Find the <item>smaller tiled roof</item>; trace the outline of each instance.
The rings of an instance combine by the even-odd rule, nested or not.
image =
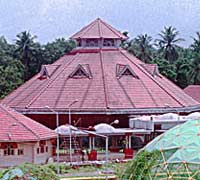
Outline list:
[[[184,92],[190,96],[195,100],[199,102],[200,102],[200,85],[191,85],[187,86],[184,90]]]
[[[36,141],[49,139],[57,137],[54,131],[50,129],[39,123],[38,123],[31,119],[23,115],[18,113],[10,108],[7,107],[1,104],[0,105],[0,142],[13,142]]]
[[[103,21],[99,18],[98,18],[92,22],[88,25],[83,28],[71,37],[71,39],[97,39],[101,38],[116,39],[126,39],[128,38],[119,31],[114,28],[105,22]]]

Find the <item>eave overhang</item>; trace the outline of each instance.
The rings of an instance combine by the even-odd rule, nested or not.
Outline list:
[[[108,109],[102,108],[94,109],[90,108],[86,109],[81,109],[71,108],[70,110],[72,114],[80,114],[78,115],[85,114],[89,114],[96,115],[94,114],[111,115],[135,115],[154,114],[159,114],[170,113],[174,112],[175,113],[189,113],[193,112],[200,111],[200,106],[189,106],[185,107],[177,107],[157,108],[136,108],[118,109],[106,108]],[[56,114],[53,112],[51,112],[46,109],[42,108],[28,108],[30,109],[19,108],[13,107],[15,110],[23,114]],[[60,114],[69,114],[69,109],[67,108],[52,108],[54,111],[59,113]]]

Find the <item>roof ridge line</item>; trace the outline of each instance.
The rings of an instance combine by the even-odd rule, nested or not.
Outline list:
[[[31,93],[30,93],[25,97],[22,99],[22,101],[31,96],[32,94],[35,90],[36,89],[42,85],[40,83],[36,88],[31,91]],[[16,102],[16,106],[17,106],[22,102],[18,102],[17,104]]]
[[[152,80],[162,89],[170,96],[178,103],[182,106],[183,106],[181,102],[175,98],[173,94],[172,93],[171,91],[170,93],[163,88],[160,83],[156,82],[149,73],[147,73],[142,69],[144,68],[141,68],[138,64],[134,63],[127,55],[125,55],[124,51],[123,53],[121,49],[120,51],[130,62],[134,64],[144,73],[149,77],[152,79],[150,80]]]
[[[156,104],[157,107],[158,105],[158,104],[154,98],[153,97],[153,96],[149,90],[146,86],[142,79],[142,78],[137,77],[139,78],[137,79],[140,79],[141,83],[146,90],[149,95],[154,103]],[[142,65],[143,65],[143,64],[142,63]]]
[[[103,21],[101,19],[100,20],[109,29],[120,38],[121,38],[120,35],[118,34],[119,32],[114,28]],[[117,31],[117,34],[116,31]],[[113,29],[114,29],[114,30]],[[114,31],[115,30],[115,31]]]
[[[142,77],[140,80],[143,86],[146,90],[149,95],[154,103],[156,104],[157,107],[158,105],[158,104],[154,98],[150,91],[145,84],[142,79]]]
[[[93,21],[89,23],[89,24],[82,28],[77,32],[70,37],[70,38],[74,38],[72,37],[75,36],[82,31],[87,29],[90,25],[91,25],[96,21]]]
[[[96,19],[98,20],[99,34],[100,39],[102,36],[102,32],[100,24],[100,19]]]
[[[199,102],[194,99],[186,93],[183,91],[185,90],[183,90],[175,84],[173,84],[174,86],[178,91],[182,90],[186,96],[189,96],[187,97],[193,100],[197,103],[199,104]],[[170,80],[166,78],[166,83],[169,84]],[[185,99],[185,97],[183,98]],[[185,100],[183,101],[185,102]],[[162,85],[162,82],[161,83]],[[179,95],[179,97],[180,97],[180,96]],[[181,97],[181,99],[182,99],[182,98]]]
[[[92,78],[90,79],[89,80],[88,86],[83,96],[83,98],[80,104],[79,108],[81,108],[82,107],[87,96],[90,88],[93,81],[92,82]]]
[[[106,86],[105,82],[105,78],[103,64],[103,60],[102,51],[101,50],[99,51],[100,57],[100,62],[101,66],[102,78],[104,90],[105,97],[106,109],[108,106],[108,100]]]
[[[30,130],[38,139],[39,141],[40,139],[40,137],[31,129],[18,120],[17,118],[10,113],[9,112],[6,108],[2,106],[2,107],[4,111],[5,112],[12,117],[20,124],[28,130]],[[14,110],[10,108],[9,109],[14,112]],[[19,115],[23,115],[21,114],[19,113]],[[29,117],[24,116],[27,118]],[[18,112],[17,111],[17,113],[18,113]]]
[[[85,32],[82,32],[81,35],[82,36],[86,34],[95,24],[97,20],[96,21],[92,21],[94,22],[90,24],[90,27],[86,27],[89,29],[85,30]],[[80,31],[79,30],[79,32],[80,32]]]
[[[137,74],[133,71],[134,73],[141,82],[143,86],[146,90],[149,95],[154,103],[155,103],[157,107],[158,104],[157,103],[148,89],[145,84],[142,80],[142,79],[139,78]],[[128,65],[127,64],[124,68],[124,71],[126,67],[127,68],[132,71],[132,68]],[[121,82],[120,81],[120,83],[121,83]]]
[[[31,84],[35,83],[33,80],[33,78],[37,77],[38,75],[38,73],[36,74],[31,78],[30,79],[26,81],[14,90],[7,95],[6,97],[1,100],[2,101],[12,94],[14,94],[14,92],[15,92],[20,88],[24,87],[26,84],[32,80],[33,82]],[[17,95],[9,100],[7,104],[8,104],[20,94],[22,93],[20,92],[21,93],[17,93]],[[63,56],[61,57],[53,63],[52,64],[52,65],[61,59]],[[17,103],[17,106],[19,103],[21,102]],[[23,98],[26,99],[26,98],[27,97]],[[27,89],[29,86],[26,88]]]
[[[133,102],[128,93],[125,89],[124,87],[118,78],[117,77],[117,81],[120,86],[124,92],[126,96],[130,102],[134,109],[135,108],[136,108],[135,104]]]
[[[55,78],[53,79],[52,80],[50,79],[48,80],[51,80],[51,81],[48,82],[46,86],[42,89],[41,90],[38,94],[39,95],[35,96],[36,97],[31,100],[33,101],[30,101],[26,107],[29,107],[33,102],[39,98],[39,97],[49,86],[50,85],[53,83],[60,74],[62,72],[63,72],[68,65],[72,63],[71,62],[75,59],[78,54],[79,56],[79,53],[78,53],[74,56],[76,57],[73,57],[71,61],[67,63],[66,64],[61,71],[57,74]]]
[[[62,90],[60,90],[55,102],[54,104],[55,108],[60,100],[61,96],[63,92],[64,91],[62,91],[66,84],[66,83],[69,78],[69,77],[70,73],[66,78],[61,88]],[[75,60],[77,57],[74,57],[72,61],[71,62]],[[79,55],[80,55],[80,54],[79,53]],[[77,67],[76,66],[76,68],[77,68]]]
[[[3,102],[6,98],[12,94],[14,94],[14,92],[15,92],[20,88],[21,88],[27,84],[28,82],[32,80],[33,82],[31,84],[35,83],[34,82],[33,79],[35,77],[39,75],[37,74],[34,75],[34,76],[22,84],[14,90],[10,92],[10,93],[1,100]],[[20,94],[22,93],[20,92],[21,93],[16,93],[18,94],[14,96],[16,97],[11,98],[6,104],[8,104]],[[27,89],[29,86],[26,88]]]

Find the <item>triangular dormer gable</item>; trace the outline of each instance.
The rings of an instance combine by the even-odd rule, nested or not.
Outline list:
[[[129,65],[117,64],[116,68],[116,72],[117,78],[121,78],[123,76],[131,76],[135,78],[139,79],[139,78]]]
[[[44,65],[42,65],[40,74],[42,75],[40,76],[48,77],[49,76],[46,68]]]
[[[59,66],[60,65],[43,65],[41,66],[40,77],[41,79],[50,78]]]
[[[79,64],[75,69],[69,76],[71,78],[92,78],[92,76],[90,68],[88,64]]]
[[[141,64],[142,67],[149,73],[153,76],[157,76],[161,77],[159,71],[157,64]]]

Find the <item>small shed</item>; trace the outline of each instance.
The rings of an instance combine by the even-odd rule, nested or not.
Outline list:
[[[41,124],[36,122],[29,118],[23,115],[18,113],[10,108],[0,104],[0,167],[4,167],[15,166],[26,162],[33,163],[37,164],[46,163],[48,159],[52,156],[52,151],[53,145],[55,141],[56,135],[53,131]]]

